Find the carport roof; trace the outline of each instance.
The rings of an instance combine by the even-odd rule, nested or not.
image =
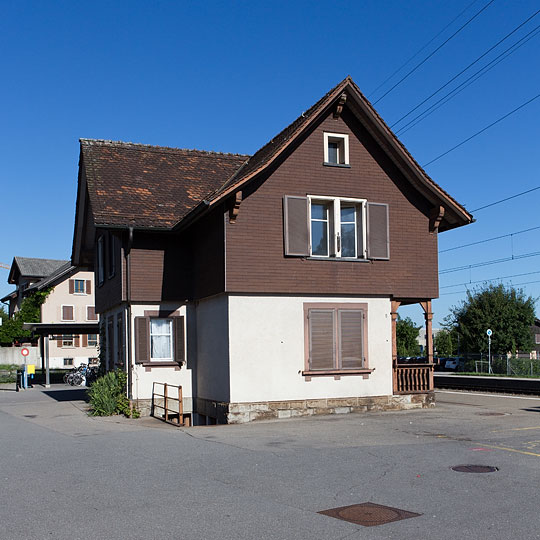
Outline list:
[[[35,334],[41,335],[60,334],[92,334],[99,333],[99,322],[81,322],[79,323],[23,323],[23,328],[26,330],[30,330]]]

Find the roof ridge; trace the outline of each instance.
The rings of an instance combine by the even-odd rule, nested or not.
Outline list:
[[[216,155],[227,157],[242,157],[249,158],[250,154],[245,154],[226,152],[221,152],[208,150],[192,149],[173,147],[131,142],[118,141],[102,139],[79,138],[79,143],[89,146],[97,145],[106,146],[120,146],[125,148],[144,149],[154,151],[176,152],[197,153],[197,154]]]

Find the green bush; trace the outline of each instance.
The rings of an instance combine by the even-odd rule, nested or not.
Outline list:
[[[109,416],[117,414],[123,414],[128,417],[138,417],[140,413],[135,409],[131,410],[126,394],[127,377],[125,371],[115,370],[117,371],[107,373],[96,380],[88,390],[92,412],[93,416]]]

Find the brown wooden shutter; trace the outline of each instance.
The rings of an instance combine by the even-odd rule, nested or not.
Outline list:
[[[145,317],[135,317],[135,363],[144,363],[150,361],[150,331],[149,318]]]
[[[74,320],[73,313],[73,306],[62,306],[62,319],[65,321],[70,321]]]
[[[82,337],[82,347],[87,347],[88,345],[88,336],[87,334],[83,334]]]
[[[59,335],[61,336],[57,336],[57,345],[58,347],[62,347],[63,345],[63,335]]]
[[[174,346],[174,358],[176,362],[181,363],[185,362],[184,330],[184,316],[180,317],[174,317],[173,320]]]
[[[74,345],[75,347],[79,347],[80,345],[80,335],[75,335],[74,338]]]
[[[91,280],[86,280],[86,294],[91,294],[92,291]]]
[[[74,281],[75,280],[71,279],[69,281],[69,294],[74,294]]]
[[[292,256],[309,256],[309,234],[308,211],[308,201],[307,197],[290,196],[284,196],[283,207],[284,205],[284,241],[285,255]]]
[[[339,347],[340,367],[344,369],[359,368],[363,367],[363,318],[364,314],[362,310],[348,310],[339,310],[338,315],[339,339]]]
[[[368,246],[368,258],[385,260],[389,260],[389,228],[388,205],[381,203],[367,203],[367,227],[368,237],[367,242]]]
[[[310,309],[308,313],[309,325],[309,370],[323,370],[334,369],[335,365],[335,311],[332,309],[327,310],[319,309]]]

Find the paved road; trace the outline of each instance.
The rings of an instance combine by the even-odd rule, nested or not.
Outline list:
[[[538,491],[540,476],[540,399],[484,396],[451,392],[437,392],[438,407],[431,410],[296,419],[236,426],[197,427],[181,430],[153,419],[91,418],[85,414],[86,405],[78,392],[63,386],[49,392],[38,388],[18,393],[0,389],[0,444],[2,491],[0,510],[2,540],[35,539],[186,539],[190,540],[345,539],[529,539],[540,538]],[[367,528],[323,515],[318,511],[365,502],[371,502],[423,514],[418,517]],[[461,464],[495,465],[500,471],[486,474],[455,473],[449,467]]]

